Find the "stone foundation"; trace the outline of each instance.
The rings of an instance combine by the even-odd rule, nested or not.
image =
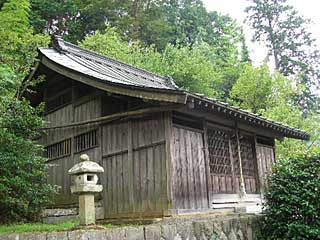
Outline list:
[[[138,227],[116,227],[112,229],[94,230],[79,230],[60,232],[12,234],[5,236],[0,236],[0,240],[9,240],[13,239],[24,240],[30,239],[47,240],[55,239],[76,240],[96,240],[100,239],[117,240],[199,240],[252,240],[257,239],[255,234],[259,231],[257,223],[261,217],[261,215],[240,214],[231,214],[233,215],[213,216],[194,216],[190,217],[186,216],[177,218],[168,218],[154,224],[137,226]]]
[[[43,222],[46,223],[54,223],[63,222],[65,221],[79,219],[79,210],[78,206],[70,206],[68,207],[63,208],[59,208],[45,209],[43,212]],[[100,200],[99,202],[95,202],[95,215],[97,220],[101,220],[104,219],[104,209]]]

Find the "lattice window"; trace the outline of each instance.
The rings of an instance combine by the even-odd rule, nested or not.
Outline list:
[[[231,163],[229,148],[229,138],[228,134],[223,131],[215,129],[208,129],[207,134],[208,142],[208,146],[210,162],[210,172],[214,174],[232,174],[232,170]]]
[[[49,159],[49,160],[63,157],[68,156],[71,154],[71,139],[67,139],[60,142],[45,147],[45,157]]]
[[[74,152],[80,152],[98,146],[97,132],[96,128],[95,130],[90,131],[79,135],[74,137]]]
[[[256,160],[254,150],[255,152],[254,142],[253,138],[248,136],[240,135],[239,137],[241,153],[243,175],[251,176],[255,176],[256,174],[256,169],[255,162]],[[233,157],[234,161],[234,170],[236,175],[240,175],[238,154],[237,143],[235,136],[231,141]]]

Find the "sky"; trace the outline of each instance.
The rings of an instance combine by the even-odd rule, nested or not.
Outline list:
[[[266,55],[266,50],[263,46],[256,43],[251,43],[252,30],[245,24],[243,22],[246,16],[244,10],[248,4],[248,0],[203,0],[204,3],[208,11],[217,11],[223,14],[227,14],[229,15],[238,21],[238,23],[243,25],[247,43],[250,52],[250,56],[255,64],[258,65],[265,59]],[[317,41],[317,45],[320,46],[320,13],[319,15],[320,1],[318,0],[288,0],[287,3],[291,5],[297,9],[301,15],[312,20],[312,25],[310,25],[310,30]]]

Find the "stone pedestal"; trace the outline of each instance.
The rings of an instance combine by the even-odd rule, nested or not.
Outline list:
[[[102,185],[97,185],[98,179],[97,173],[103,173],[104,169],[96,163],[90,160],[88,155],[82,154],[80,157],[80,162],[72,167],[68,172],[71,175],[76,175],[75,184],[71,188],[71,193],[79,195],[79,209],[80,225],[95,225],[95,210],[94,193],[101,192],[103,188]]]
[[[95,224],[95,214],[94,195],[92,194],[82,194],[80,195],[79,196],[79,209],[80,225],[90,225]]]

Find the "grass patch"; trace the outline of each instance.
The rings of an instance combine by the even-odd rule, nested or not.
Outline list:
[[[58,223],[53,224],[37,223],[22,223],[6,225],[0,225],[0,235],[13,233],[34,232],[41,232],[60,231],[69,230],[73,228],[78,225],[79,225],[79,221],[72,220],[74,221],[69,221]]]

